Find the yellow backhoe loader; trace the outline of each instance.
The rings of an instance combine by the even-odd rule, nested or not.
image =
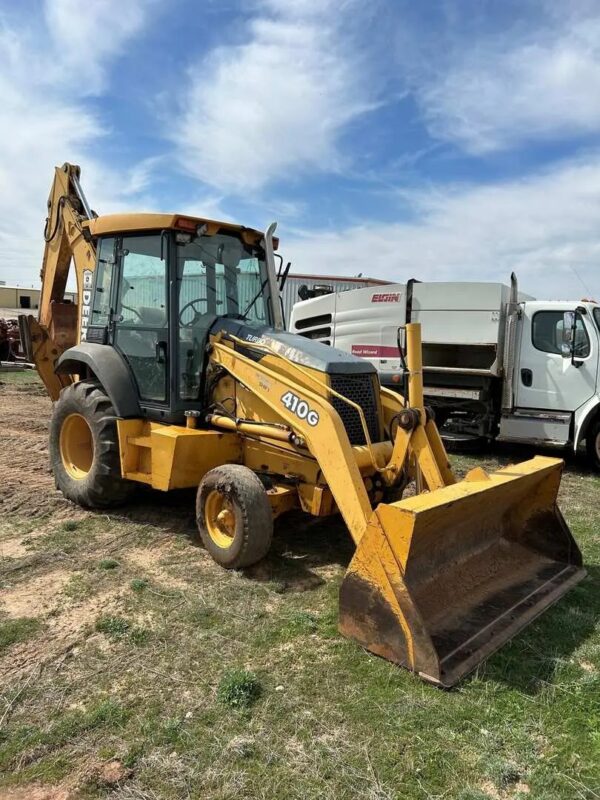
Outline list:
[[[50,434],[50,456],[56,484],[65,497],[84,506],[102,508],[124,502],[140,483],[161,491],[197,487],[197,525],[206,549],[223,568],[242,568],[261,560],[270,548],[274,518],[295,507],[318,517],[340,513],[357,547],[340,590],[340,630],[366,648],[441,686],[451,686],[584,577],[581,554],[556,504],[563,462],[542,456],[489,474],[478,467],[458,482],[451,469],[433,419],[423,400],[419,325],[407,326],[408,398],[381,388],[375,370],[368,362],[284,331],[273,224],[266,232],[180,214],[94,215],[81,191],[79,166],[57,167],[48,205],[39,318],[22,318],[22,338],[54,403]],[[71,260],[75,266],[78,302],[72,305],[63,299]],[[417,494],[402,498],[408,480],[415,482]]]

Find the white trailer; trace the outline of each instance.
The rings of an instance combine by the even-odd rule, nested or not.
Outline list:
[[[600,469],[600,388],[599,384],[600,306],[592,301],[540,301],[518,292],[514,274],[510,286],[498,283],[426,282],[413,281],[328,295],[295,304],[289,325],[292,331],[370,360],[378,368],[382,384],[400,390],[403,379],[401,352],[404,325],[408,322],[422,323],[424,383],[427,401],[434,409],[445,439],[456,442],[493,439],[576,449],[585,439],[592,462]]]

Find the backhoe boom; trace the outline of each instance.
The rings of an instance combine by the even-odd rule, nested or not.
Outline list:
[[[41,292],[38,319],[28,315],[20,318],[21,334],[29,358],[35,365],[52,400],[58,399],[61,389],[72,381],[69,376],[55,374],[55,364],[62,352],[84,339],[90,309],[92,277],[96,262],[96,249],[84,226],[92,213],[79,184],[79,166],[65,164],[56,170],[48,201],[48,213],[44,233],[45,245],[41,271]],[[71,262],[74,262],[78,303],[74,304],[64,299]]]

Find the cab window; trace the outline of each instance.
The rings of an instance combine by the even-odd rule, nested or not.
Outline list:
[[[539,311],[534,314],[532,322],[532,342],[535,348],[541,351],[559,355],[563,355],[561,348],[563,337],[563,311]],[[577,313],[576,318],[574,355],[579,358],[586,358],[590,353],[590,341],[581,315]]]
[[[114,342],[129,364],[139,389],[141,399],[150,401],[165,402],[167,397],[168,332],[167,321],[167,263],[161,256],[161,234],[123,236],[120,249],[121,273],[116,312]]]
[[[109,324],[111,308],[111,289],[115,264],[114,251],[115,239],[112,237],[101,240],[98,252],[98,261],[96,269],[96,279],[91,321],[91,326],[104,326]]]
[[[166,263],[161,256],[161,243],[159,235],[123,237],[123,254],[119,309],[121,325],[137,327],[165,327],[167,322],[167,299]]]

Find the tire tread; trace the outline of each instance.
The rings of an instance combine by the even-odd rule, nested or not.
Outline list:
[[[220,565],[230,569],[237,569],[251,566],[264,558],[270,549],[273,531],[273,515],[267,495],[261,482],[254,472],[245,466],[237,464],[227,464],[213,469],[205,475],[199,487],[196,506],[198,528],[203,542],[207,550]],[[205,528],[204,519],[204,501],[207,494],[214,489],[222,490],[233,499],[240,512],[242,519],[242,529],[240,539],[233,545],[235,552],[232,557],[224,559],[222,550],[216,546]]]
[[[95,381],[83,380],[62,389],[60,396],[54,407],[50,428],[50,458],[56,486],[67,499],[86,507],[106,508],[119,505],[125,502],[132,492],[134,485],[121,477],[118,438],[116,430],[116,417],[111,403],[101,385]],[[89,474],[85,479],[78,481],[70,477],[64,469],[60,453],[59,440],[62,420],[70,413],[79,413],[85,418],[92,430],[94,441],[94,462]]]

